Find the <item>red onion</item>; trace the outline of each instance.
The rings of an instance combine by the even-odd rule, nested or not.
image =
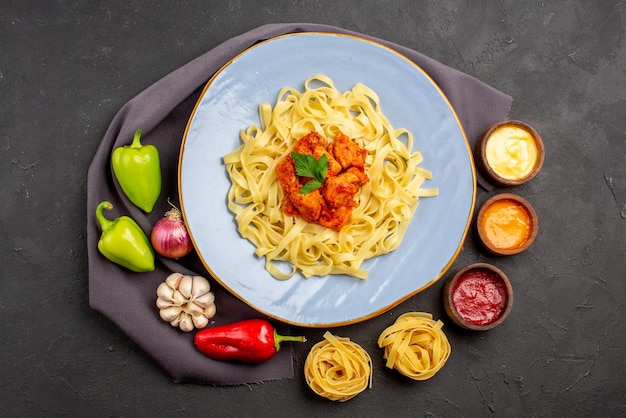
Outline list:
[[[192,242],[182,218],[181,212],[177,208],[172,205],[172,209],[165,213],[164,217],[156,222],[152,230],[151,237],[151,242],[154,249],[158,254],[168,258],[177,259],[190,253],[193,248]]]

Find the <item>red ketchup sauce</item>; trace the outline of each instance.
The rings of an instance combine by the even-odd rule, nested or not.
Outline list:
[[[475,325],[484,325],[489,324],[497,320],[501,315],[505,308],[507,301],[507,294],[505,285],[496,273],[490,271],[485,269],[469,270],[460,277],[454,287],[452,296],[454,305],[461,317],[466,321]]]

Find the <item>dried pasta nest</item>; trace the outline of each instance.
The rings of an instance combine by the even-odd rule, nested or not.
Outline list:
[[[435,375],[445,364],[450,355],[451,350],[449,342],[442,330],[443,324],[441,320],[434,321],[431,314],[420,312],[410,312],[399,316],[395,323],[383,331],[378,340],[379,347],[384,348],[384,357],[387,361],[386,367],[395,369],[402,374],[414,380],[426,380]]]
[[[372,376],[371,372],[372,366],[371,359],[367,352],[358,344],[351,342],[349,338],[337,337],[327,331],[324,335],[324,339],[312,347],[306,359],[304,368],[306,382],[315,393],[330,400],[342,402],[349,400],[363,391],[368,387],[372,387]]]

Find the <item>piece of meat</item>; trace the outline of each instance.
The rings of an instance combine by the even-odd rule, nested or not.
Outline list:
[[[342,166],[336,160],[326,149],[326,140],[316,132],[312,132],[298,140],[298,142],[294,147],[293,151],[300,154],[307,154],[312,155],[319,160],[322,155],[326,155],[329,165],[327,175],[332,176],[337,175],[342,170]]]
[[[289,216],[298,216],[299,214],[299,210],[295,207],[290,198],[290,196],[286,195],[285,195],[281,202],[281,211],[285,214]]]
[[[346,206],[351,207],[357,206],[354,200],[354,196],[358,190],[358,187],[348,178],[343,173],[336,176],[326,178],[321,190],[322,195],[329,206],[334,207]]]
[[[333,230],[339,231],[347,224],[350,222],[352,214],[352,207],[341,206],[336,208],[328,207],[321,215],[319,219],[319,224],[325,227],[335,229]]]
[[[285,195],[289,195],[295,192],[299,191],[300,187],[296,174],[294,166],[293,160],[290,155],[285,160],[277,164],[275,170],[280,185],[283,190]]]
[[[335,142],[330,145],[329,149],[339,164],[345,169],[352,167],[364,168],[366,154],[366,151],[348,137],[340,132],[337,136]]]
[[[309,154],[313,155],[314,150],[319,147],[325,149],[326,145],[326,140],[320,135],[316,132],[313,131],[298,140],[298,141],[294,147],[293,151],[302,154]]]
[[[284,195],[283,201],[280,206],[283,212],[289,215],[299,215],[309,222],[314,222],[318,219],[323,208],[326,204],[318,189],[306,194],[300,194],[301,185],[296,174],[292,158],[289,156],[282,162],[277,164],[275,169],[279,183],[283,191]]]
[[[357,186],[361,186],[365,184],[369,181],[369,178],[365,172],[363,168],[359,168],[354,166],[350,167],[340,174],[341,177]]]
[[[319,218],[322,211],[326,206],[326,204],[319,190],[314,190],[306,194],[300,194],[299,192],[291,194],[288,197],[293,205],[296,207],[301,217],[310,222],[316,222]]]

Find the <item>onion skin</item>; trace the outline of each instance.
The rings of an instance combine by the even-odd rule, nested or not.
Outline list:
[[[157,221],[152,229],[151,238],[151,243],[155,251],[162,256],[173,259],[178,259],[190,253],[193,248],[192,242],[182,218],[180,211],[175,207],[165,213],[164,217]]]

